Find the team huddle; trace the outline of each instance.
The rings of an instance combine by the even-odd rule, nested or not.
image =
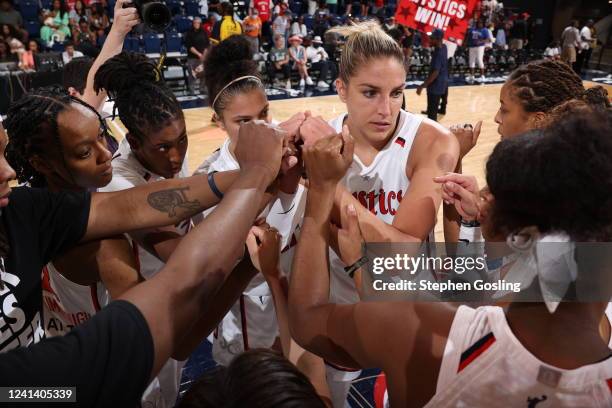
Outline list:
[[[234,35],[213,48],[205,62],[204,76],[216,124],[228,134],[223,144],[190,175],[187,168],[188,139],[184,114],[173,92],[161,82],[158,68],[143,55],[124,52],[91,69],[88,94],[110,95],[127,134],[116,147],[95,103],[53,87],[29,93],[10,107],[0,142],[7,159],[0,162],[2,220],[0,232],[1,279],[0,349],[0,386],[75,386],[81,406],[175,406],[184,362],[204,339],[213,334],[213,359],[221,366],[194,383],[179,402],[179,407],[344,407],[351,382],[363,368],[381,368],[386,378],[385,403],[393,407],[487,407],[500,405],[523,407],[612,407],[612,342],[607,301],[585,303],[511,302],[475,306],[441,302],[363,301],[367,259],[362,252],[362,243],[420,243],[432,239],[439,209],[443,211],[445,241],[452,244],[469,235],[471,240],[506,243],[526,259],[537,242],[607,242],[612,240],[612,119],[607,91],[600,87],[585,89],[580,78],[563,62],[546,60],[529,63],[512,72],[500,92],[500,108],[495,118],[501,139],[486,163],[486,186],[479,186],[474,176],[462,174],[462,160],[477,143],[481,125],[446,127],[404,109],[405,66],[402,48],[373,22],[332,29],[346,38],[335,88],[347,111],[329,122],[304,111],[279,124],[270,117],[265,89],[247,39]],[[609,263],[603,258],[596,262],[600,275],[577,273],[573,282],[603,283]],[[24,185],[9,190],[8,183],[15,178]],[[610,299],[612,288],[604,287],[601,299]]]

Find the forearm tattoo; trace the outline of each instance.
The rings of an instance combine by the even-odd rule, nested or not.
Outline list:
[[[202,208],[201,203],[197,200],[189,201],[185,193],[186,190],[189,190],[189,187],[180,187],[182,188],[177,188],[158,191],[150,194],[147,199],[150,206],[158,211],[167,213],[170,218],[185,216],[196,212]]]

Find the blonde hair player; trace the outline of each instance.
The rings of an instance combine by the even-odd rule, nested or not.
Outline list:
[[[322,136],[341,132],[345,125],[355,141],[354,160],[335,191],[333,222],[338,225],[345,225],[344,214],[337,210],[351,204],[355,206],[360,228],[366,241],[420,242],[428,239],[435,225],[437,212],[442,201],[439,187],[432,179],[454,169],[459,155],[458,142],[447,129],[424,117],[401,109],[406,76],[402,51],[398,44],[374,22],[368,22],[336,28],[332,30],[346,37],[346,43],[340,58],[339,77],[336,81],[337,94],[346,105],[348,111],[327,124],[319,118],[308,118],[299,130],[306,148]],[[330,299],[335,303],[354,303],[360,300],[354,280],[345,272],[345,267],[354,264],[359,258],[343,252],[341,240],[338,250],[340,257],[330,252],[331,278]],[[328,365],[328,373],[334,406],[344,403],[352,380],[359,376],[359,371]],[[359,271],[354,277],[359,285]]]

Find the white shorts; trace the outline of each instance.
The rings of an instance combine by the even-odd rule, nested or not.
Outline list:
[[[477,47],[469,47],[469,68],[475,68],[477,63],[479,69],[484,69],[484,54],[485,48],[486,47],[482,46]]]
[[[278,336],[278,325],[272,296],[251,296],[243,294],[230,310],[218,326],[214,334],[212,353],[213,358],[219,365],[228,366],[233,359],[244,351],[253,348],[270,348]]]

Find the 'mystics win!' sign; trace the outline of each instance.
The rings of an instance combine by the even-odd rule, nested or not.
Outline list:
[[[461,45],[474,10],[479,0],[400,0],[396,13],[396,21],[399,23],[423,32],[430,32],[434,29],[438,28],[444,30],[445,33],[444,38]]]

